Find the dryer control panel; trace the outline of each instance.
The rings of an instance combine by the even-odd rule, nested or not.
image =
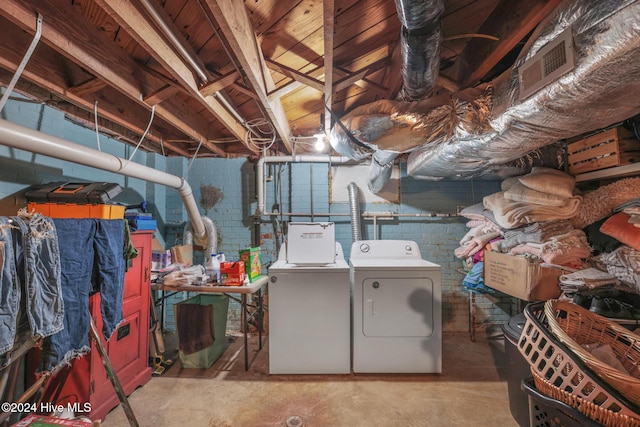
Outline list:
[[[421,255],[420,250],[416,242],[403,240],[365,240],[354,242],[351,249],[351,259],[421,259]]]

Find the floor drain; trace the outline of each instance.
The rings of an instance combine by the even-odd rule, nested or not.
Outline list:
[[[301,417],[297,416],[290,416],[285,422],[285,426],[288,427],[302,427],[304,426],[304,422]]]

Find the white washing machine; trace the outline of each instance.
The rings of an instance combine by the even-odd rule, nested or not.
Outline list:
[[[412,241],[389,240],[355,241],[352,246],[350,257],[353,306],[352,336],[353,356],[352,367],[354,373],[440,373],[442,363],[441,266],[422,259],[417,243]]]
[[[281,248],[278,260],[267,270],[270,277],[269,292],[269,373],[274,374],[339,374],[350,373],[350,296],[349,267],[344,258],[342,248],[339,243],[335,243],[335,262],[322,265],[304,265],[287,263],[285,247]]]

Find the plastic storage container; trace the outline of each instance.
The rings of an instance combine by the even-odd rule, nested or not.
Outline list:
[[[598,427],[602,425],[584,415],[574,408],[564,403],[545,396],[536,389],[532,379],[529,378],[522,381],[521,386],[525,395],[528,400],[530,420],[526,426],[537,427]]]
[[[225,295],[216,295],[200,294],[196,296],[175,304],[174,309],[176,312],[176,319],[178,319],[176,306],[188,304],[213,305],[213,325],[214,339],[213,344],[199,351],[190,354],[186,354],[179,349],[178,353],[180,361],[183,368],[201,368],[208,369],[224,352],[226,348],[226,332],[229,298]],[[189,328],[203,329],[211,326],[207,325],[190,324]],[[182,339],[180,327],[178,323],[177,328],[179,342]],[[191,336],[194,331],[189,331]]]
[[[522,383],[523,379],[531,377],[531,373],[529,364],[520,353],[517,346],[525,324],[526,320],[523,312],[510,318],[508,322],[503,325],[503,329],[505,344],[505,353],[508,366],[507,373],[507,382],[510,412],[520,427],[528,427],[530,424],[529,396],[522,389]]]

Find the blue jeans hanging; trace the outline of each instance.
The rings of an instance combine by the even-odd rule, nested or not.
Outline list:
[[[13,347],[16,335],[21,334],[29,330],[34,338],[47,337],[62,330],[64,309],[62,297],[60,277],[60,256],[56,230],[53,220],[36,213],[9,218],[0,216],[0,242],[2,267],[0,273],[0,355],[4,355]],[[4,364],[5,357],[0,364]]]
[[[42,367],[42,371],[54,371],[74,358],[78,357],[89,351],[88,333],[90,324],[89,297],[92,287],[92,281],[95,288],[101,295],[101,312],[104,326],[102,332],[107,341],[123,319],[122,312],[122,303],[125,265],[124,252],[124,220],[86,219],[53,219],[58,233],[60,251],[62,294],[65,306],[64,321],[64,330],[44,340]]]

